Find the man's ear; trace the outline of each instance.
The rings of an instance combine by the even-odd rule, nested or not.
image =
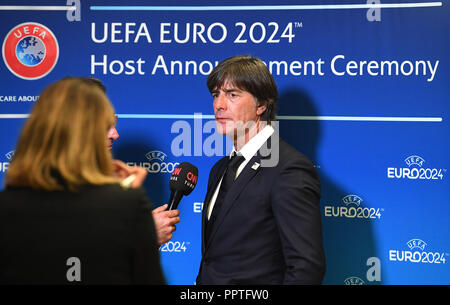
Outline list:
[[[267,109],[266,105],[261,105],[257,107],[257,112],[255,113],[259,116],[261,116],[265,111]]]

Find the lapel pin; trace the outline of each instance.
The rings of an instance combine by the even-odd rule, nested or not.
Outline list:
[[[255,162],[252,166],[251,168],[254,170],[257,170],[259,168],[260,164],[257,162]]]

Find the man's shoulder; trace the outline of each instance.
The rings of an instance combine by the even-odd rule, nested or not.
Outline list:
[[[278,153],[279,157],[279,166],[283,166],[294,163],[299,163],[305,166],[309,167],[313,167],[313,165],[309,158],[297,149],[288,143],[278,136],[278,149],[272,149],[271,154]]]

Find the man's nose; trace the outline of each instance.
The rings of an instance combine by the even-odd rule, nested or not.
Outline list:
[[[216,110],[221,110],[219,109],[226,110],[227,105],[226,103],[226,99],[224,94],[219,94],[214,100],[214,106]]]

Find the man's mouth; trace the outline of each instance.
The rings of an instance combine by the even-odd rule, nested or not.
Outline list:
[[[221,123],[227,122],[227,121],[231,120],[231,119],[224,117],[218,117],[214,118],[217,119],[215,120]]]

